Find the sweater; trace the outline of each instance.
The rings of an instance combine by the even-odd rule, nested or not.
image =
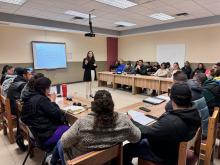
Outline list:
[[[154,76],[161,77],[167,77],[168,73],[168,70],[166,69],[159,69],[155,72],[157,73],[154,73]]]
[[[94,121],[96,114],[92,112],[86,116],[77,120],[71,127],[68,131],[65,132],[61,138],[61,142],[64,150],[64,154],[65,160],[67,160],[72,159],[78,156],[95,150],[99,150],[108,148],[113,146],[119,143],[123,142],[127,140],[133,143],[137,142],[139,141],[141,137],[141,133],[139,129],[135,126],[134,125],[126,115],[118,113],[118,115],[116,121],[116,126],[111,128],[98,128],[94,129],[93,124],[94,126]]]

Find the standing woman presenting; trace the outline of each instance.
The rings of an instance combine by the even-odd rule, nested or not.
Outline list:
[[[89,96],[93,98],[93,88],[94,80],[97,80],[96,71],[97,66],[96,63],[94,55],[95,54],[91,51],[89,51],[86,58],[84,58],[82,67],[84,70],[84,74],[83,81],[86,82],[86,98],[89,98]]]

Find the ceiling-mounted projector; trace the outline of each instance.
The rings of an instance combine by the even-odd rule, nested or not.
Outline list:
[[[95,33],[94,35],[93,30],[91,18],[91,14],[89,12],[89,24],[90,32],[89,33],[85,33],[85,37],[95,37]]]

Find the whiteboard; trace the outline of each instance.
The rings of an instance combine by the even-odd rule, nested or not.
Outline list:
[[[171,67],[174,62],[178,62],[180,66],[180,68],[184,66],[185,56],[185,44],[160,44],[162,45],[157,45],[157,62],[161,63],[164,62],[170,62],[171,65]]]

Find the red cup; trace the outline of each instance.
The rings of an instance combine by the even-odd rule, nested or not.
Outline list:
[[[63,97],[67,97],[67,84],[62,84],[62,95]]]

